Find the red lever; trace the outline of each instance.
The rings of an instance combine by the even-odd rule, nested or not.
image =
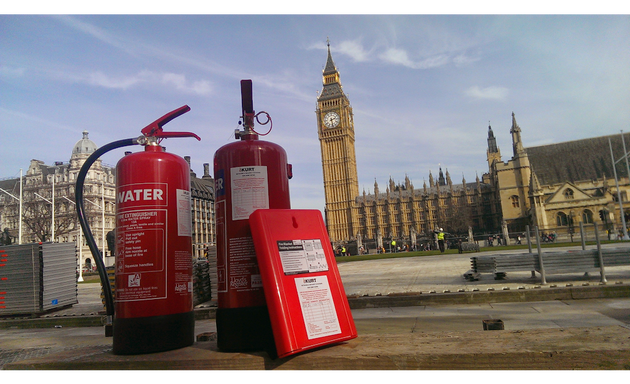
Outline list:
[[[160,118],[145,127],[141,131],[142,134],[149,137],[151,136],[160,138],[177,137],[194,137],[198,140],[201,140],[199,136],[191,132],[164,132],[162,127],[169,122],[175,118],[191,110],[187,104],[181,107],[166,114]]]

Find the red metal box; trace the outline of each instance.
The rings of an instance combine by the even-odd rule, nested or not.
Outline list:
[[[284,357],[311,349],[352,339],[358,336],[322,216],[320,210],[266,209],[260,209],[253,212],[249,218],[252,235],[262,279],[265,297],[270,317],[278,357]]]

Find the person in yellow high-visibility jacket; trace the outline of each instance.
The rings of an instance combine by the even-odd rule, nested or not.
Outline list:
[[[444,244],[444,239],[445,235],[442,228],[440,228],[438,234],[437,233],[438,245],[441,253],[443,253],[445,249]]]

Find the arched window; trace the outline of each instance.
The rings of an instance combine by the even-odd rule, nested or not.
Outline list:
[[[587,209],[583,211],[582,216],[582,222],[586,224],[593,223],[593,212]]]
[[[512,204],[512,206],[516,208],[520,206],[519,201],[519,200],[518,196],[514,195],[510,197]]]
[[[564,195],[566,199],[573,199],[574,197],[574,191],[572,189],[568,188],[564,190]]]
[[[566,214],[562,212],[558,212],[557,216],[556,217],[557,222],[557,226],[568,226],[568,218]]]

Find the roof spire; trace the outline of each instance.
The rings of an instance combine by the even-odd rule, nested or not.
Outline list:
[[[525,152],[523,146],[521,136],[521,130],[516,121],[514,112],[512,112],[512,126],[510,130],[512,137],[513,149],[514,157],[517,157]]]
[[[324,75],[330,74],[336,72],[338,72],[337,71],[336,67],[332,58],[330,46],[330,41],[327,37],[327,47],[328,53],[326,65],[324,71]]]
[[[319,102],[330,99],[337,98],[344,98],[346,97],[343,92],[338,71],[332,58],[329,39],[327,39],[327,49],[328,53],[325,67],[323,71],[323,88],[318,100]]]

